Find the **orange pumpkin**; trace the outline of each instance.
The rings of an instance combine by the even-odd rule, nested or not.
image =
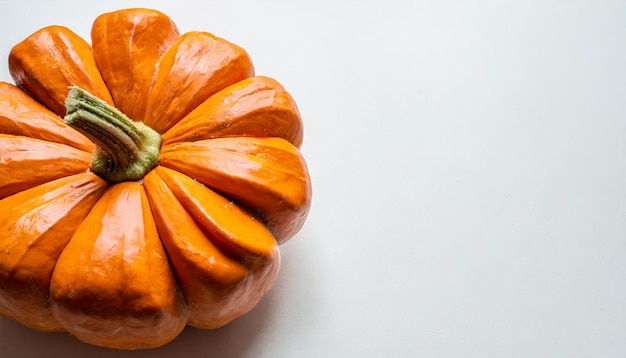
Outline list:
[[[273,286],[281,263],[278,247],[301,229],[310,207],[311,185],[306,165],[299,151],[303,135],[301,119],[293,99],[275,79],[255,75],[251,60],[242,48],[206,32],[192,32],[180,35],[174,23],[163,13],[147,9],[128,9],[100,15],[93,24],[90,45],[66,27],[56,26],[45,27],[12,48],[8,66],[16,84],[0,83],[0,299],[0,315],[41,331],[66,331],[87,343],[121,349],[152,348],[171,342],[187,325],[206,329],[220,327],[251,310]]]

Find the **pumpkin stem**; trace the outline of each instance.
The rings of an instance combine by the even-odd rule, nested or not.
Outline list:
[[[96,146],[91,167],[92,171],[110,182],[117,182],[142,179],[148,172],[158,164],[158,159],[161,142],[161,136],[155,131],[141,122],[134,122],[117,109],[86,91],[76,86],[71,86],[65,103],[66,111],[65,122],[89,138]]]

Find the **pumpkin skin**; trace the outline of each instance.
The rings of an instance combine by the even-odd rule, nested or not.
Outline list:
[[[40,331],[66,331],[89,344],[120,349],[155,348],[174,340],[186,326],[209,329],[220,327],[250,311],[272,287],[280,270],[279,246],[300,231],[310,208],[312,191],[307,166],[299,150],[303,137],[302,121],[296,105],[289,93],[274,79],[255,75],[252,63],[244,49],[206,32],[179,33],[173,21],[160,11],[145,9],[126,9],[100,15],[92,24],[91,45],[67,28],[58,25],[43,28],[15,46],[9,54],[9,68],[16,85],[0,82],[0,303],[0,315]],[[158,164],[139,180],[110,182],[92,172],[92,159],[99,147],[64,121],[69,86],[77,86],[159,133],[162,139]]]

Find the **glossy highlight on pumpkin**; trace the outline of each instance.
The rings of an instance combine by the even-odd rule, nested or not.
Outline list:
[[[303,139],[302,119],[293,98],[274,78],[255,75],[250,57],[241,47],[207,32],[197,31],[180,34],[173,20],[157,10],[135,8],[102,14],[93,22],[90,43],[65,26],[50,26],[39,30],[14,46],[9,55],[9,70],[16,84],[0,83],[0,217],[0,315],[41,331],[66,331],[88,344],[119,349],[155,348],[174,340],[187,325],[206,329],[219,328],[253,309],[274,284],[280,268],[279,245],[296,235],[306,220],[313,193],[306,163],[299,150]],[[69,86],[75,86],[100,99],[104,105],[116,107],[139,127],[146,125],[163,137],[157,165],[141,178],[113,183],[93,173],[93,161],[111,142],[89,139],[64,121]]]

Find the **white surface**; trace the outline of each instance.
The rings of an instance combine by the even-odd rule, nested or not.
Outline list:
[[[252,313],[215,332],[187,329],[177,340],[160,350],[121,352],[89,347],[63,334],[41,334],[0,319],[0,357],[432,357],[626,357],[626,3],[618,1],[337,1],[309,2],[202,1],[0,2],[0,57],[5,58],[12,45],[44,25],[60,23],[87,37],[92,20],[101,12],[131,6],[154,7],[170,15],[182,31],[206,30],[237,43],[250,52],[259,74],[272,76],[284,84],[298,102],[305,124],[304,152],[314,183],[314,200],[308,222],[299,235],[282,247],[283,265],[277,285]],[[5,67],[0,68],[0,80],[11,80]]]

